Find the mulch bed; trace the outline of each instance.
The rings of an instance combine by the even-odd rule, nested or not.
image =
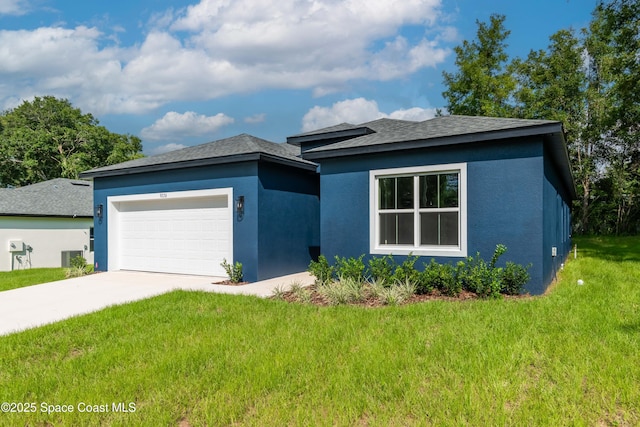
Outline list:
[[[433,290],[430,294],[418,295],[414,295],[399,305],[420,303],[430,301],[444,301],[461,302],[481,299],[477,294],[463,290],[458,296],[454,297],[446,295],[437,290]],[[311,296],[310,303],[319,306],[330,306],[329,302],[316,290],[316,285],[312,285],[306,288],[311,291]],[[348,305],[368,307],[382,307],[386,306],[373,296],[370,297],[361,302],[348,304]],[[290,291],[284,292],[280,299],[292,303],[300,303],[295,293]],[[503,298],[508,300],[517,299],[528,299],[533,298],[529,293],[520,295],[503,295]]]

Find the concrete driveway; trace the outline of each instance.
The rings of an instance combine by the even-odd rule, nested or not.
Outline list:
[[[159,295],[176,289],[236,294],[253,295],[263,297],[270,296],[277,286],[288,287],[295,282],[305,285],[313,283],[313,277],[304,272],[240,286],[214,285],[225,278],[123,271],[107,272],[0,292],[0,336],[65,319],[74,316],[94,312],[109,306],[135,301]]]

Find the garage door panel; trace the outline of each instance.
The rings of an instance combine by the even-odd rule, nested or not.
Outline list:
[[[141,200],[122,202],[118,206],[119,250],[119,269],[191,274],[214,275],[224,275],[225,273],[220,264],[224,258],[231,259],[230,249],[232,236],[229,204],[227,195],[219,196],[191,198],[174,198],[158,200]]]

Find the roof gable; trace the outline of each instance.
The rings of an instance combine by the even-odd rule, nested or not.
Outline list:
[[[470,137],[474,140],[497,139],[508,137],[511,132],[522,134],[530,133],[535,134],[539,133],[537,129],[543,125],[561,126],[558,122],[543,120],[533,120],[464,116],[442,116],[420,122],[388,119],[381,119],[360,125],[369,128],[375,132],[329,144],[318,146],[305,151],[303,157],[311,159],[325,157],[324,153],[335,155],[345,154],[349,151],[339,152],[344,150],[364,148],[382,151],[393,150],[401,148],[397,146],[384,146],[388,144],[403,143],[414,141],[432,141],[439,140],[443,144],[453,143],[455,138]]]
[[[93,217],[93,184],[87,181],[58,178],[27,186],[16,188],[0,189],[0,216],[34,216],[57,217]]]

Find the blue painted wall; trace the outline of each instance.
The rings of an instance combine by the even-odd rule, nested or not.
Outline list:
[[[544,260],[543,273],[545,283],[549,283],[556,278],[556,275],[565,261],[571,249],[571,228],[570,207],[571,201],[568,191],[563,187],[549,155],[545,152],[544,175],[544,203],[545,207],[544,216],[544,235],[543,239],[544,253]],[[552,248],[557,247],[557,255],[552,257]]]
[[[259,167],[259,231],[258,235],[259,267],[261,278],[270,278],[292,273],[306,271],[312,258],[312,253],[319,251],[320,237],[319,212],[320,208],[319,195],[319,177],[316,173],[306,172],[268,163],[262,163]]]
[[[549,282],[544,236],[551,224],[544,223],[544,218],[558,215],[555,210],[556,202],[551,207],[545,197],[545,169],[543,139],[531,138],[516,140],[440,148],[407,151],[400,153],[371,154],[341,158],[321,160],[321,252],[331,260],[335,255],[356,257],[369,252],[369,170],[467,162],[467,199],[468,255],[475,255],[478,251],[486,259],[490,259],[497,244],[505,244],[509,250],[501,259],[500,265],[508,260],[526,265],[532,262],[531,279],[526,289],[537,295],[543,292]],[[436,257],[437,262],[457,262],[460,258]],[[422,261],[428,262],[432,257],[423,257]]]
[[[283,260],[276,270],[270,266],[273,258],[270,247],[266,244],[260,245],[261,233],[265,233],[267,243],[271,230],[265,223],[260,226],[262,210],[265,216],[274,211],[268,206],[272,201],[268,193],[274,192],[286,200],[279,201],[285,206],[280,209],[281,221],[285,222],[308,214],[308,211],[318,204],[317,195],[317,181],[315,185],[316,196],[311,197],[303,192],[291,194],[287,188],[280,190],[271,187],[265,194],[262,182],[259,178],[259,168],[263,166],[256,162],[239,163],[173,170],[94,179],[94,204],[102,203],[105,207],[105,214],[103,220],[95,219],[95,261],[98,266],[97,270],[104,271],[108,267],[107,229],[108,219],[106,209],[108,196],[223,188],[233,188],[234,199],[241,195],[245,196],[245,207],[244,214],[241,218],[234,214],[234,261],[242,262],[245,280],[254,281],[272,277],[275,271],[293,273],[299,270],[302,258],[299,254],[300,241],[304,240],[307,245],[318,237],[310,231],[301,238],[301,228],[290,229],[288,233],[276,240],[278,244],[290,249],[292,262],[288,263],[286,250],[275,250],[278,261]],[[303,187],[309,185],[311,194],[314,190],[312,183],[297,185]],[[278,180],[266,179],[269,183],[278,184]],[[285,166],[276,166],[276,168],[290,169]],[[299,197],[305,198],[305,202],[300,202]],[[296,173],[289,171],[289,175]]]

